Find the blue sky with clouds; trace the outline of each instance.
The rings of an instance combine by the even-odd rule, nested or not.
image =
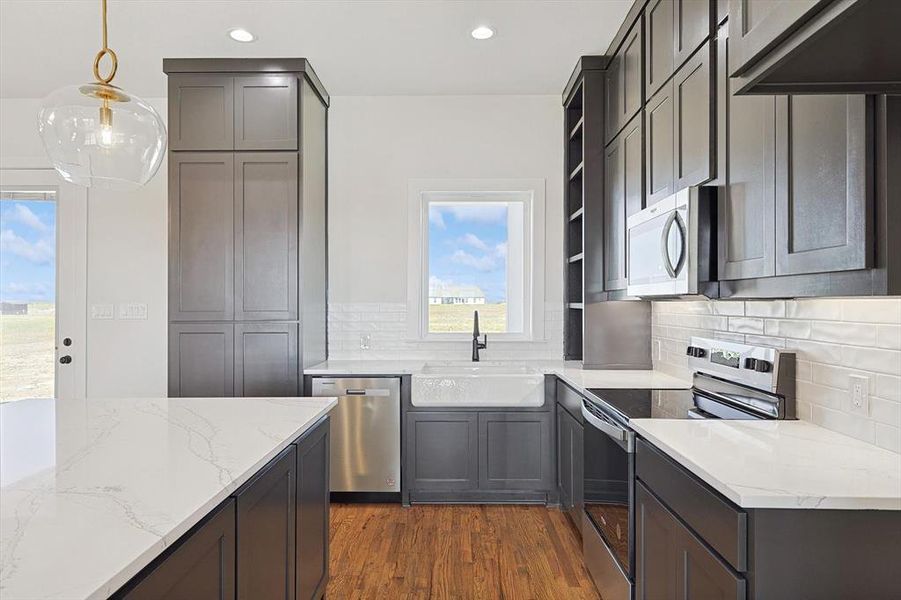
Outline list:
[[[506,301],[506,256],[508,236],[507,207],[505,203],[430,203],[429,208],[429,271],[430,281],[439,280],[445,284],[476,285],[481,288],[490,303]]]
[[[24,302],[52,302],[55,298],[56,205],[53,201],[28,201],[0,198],[0,300]]]

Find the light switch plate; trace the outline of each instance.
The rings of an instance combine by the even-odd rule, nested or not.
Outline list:
[[[91,307],[91,320],[111,320],[115,318],[115,308],[113,304],[93,304]]]
[[[123,320],[146,320],[148,317],[148,308],[146,303],[124,303],[118,305],[118,319]]]
[[[371,334],[360,334],[360,349],[365,350],[369,350],[371,347]]]
[[[869,378],[864,376],[854,375],[849,375],[849,393],[848,397],[849,405],[850,412],[860,413],[865,415],[869,415]]]

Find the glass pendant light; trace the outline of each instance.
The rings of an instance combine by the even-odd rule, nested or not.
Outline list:
[[[164,157],[167,139],[166,127],[159,115],[146,101],[111,84],[117,72],[118,64],[116,53],[107,45],[107,0],[101,0],[102,22],[102,47],[94,59],[93,70],[95,82],[64,87],[53,92],[43,100],[38,117],[40,135],[46,152],[54,167],[65,180],[88,187],[100,187],[122,191],[135,189],[147,183],[157,171]],[[105,56],[111,63],[109,73],[105,77],[100,74],[100,64]]]

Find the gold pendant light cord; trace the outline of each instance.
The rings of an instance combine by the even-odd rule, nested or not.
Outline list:
[[[107,4],[107,0],[101,0],[102,34],[102,49],[96,54],[93,65],[93,73],[95,78],[100,84],[109,85],[115,76],[118,68],[118,61],[116,53],[108,46]],[[99,68],[100,62],[108,54],[111,61],[110,71],[106,77],[101,76]]]

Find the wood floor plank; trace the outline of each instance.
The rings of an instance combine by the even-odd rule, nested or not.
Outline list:
[[[464,600],[482,599],[525,600],[600,600],[582,561],[580,539],[562,511],[538,506],[502,505],[420,505],[409,508],[391,504],[333,504],[331,508],[330,577],[327,592],[329,600],[359,599]]]

